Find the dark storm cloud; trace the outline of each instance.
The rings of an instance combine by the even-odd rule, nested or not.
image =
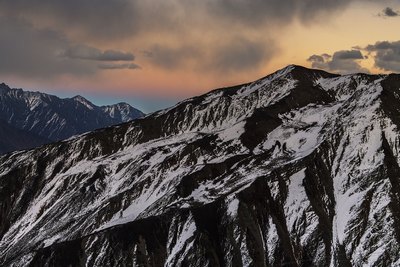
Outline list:
[[[400,41],[388,42],[390,41],[379,41],[374,44],[370,45],[369,45],[364,49],[371,52],[374,51],[392,50],[396,50],[399,49],[400,45]]]
[[[369,45],[364,49],[369,52],[373,52],[372,55],[375,61],[375,66],[383,70],[388,71],[400,72],[400,41],[389,42],[389,41],[376,42],[374,45]]]
[[[307,61],[311,62],[312,67],[340,73],[354,73],[363,72],[367,73],[370,72],[366,69],[361,67],[359,60],[365,59],[360,50],[356,50],[343,50],[335,52],[332,56],[327,54],[317,55],[313,55],[308,58]]]
[[[333,58],[333,60],[341,60],[352,59],[350,60],[362,59],[364,58],[361,52],[362,51],[356,50],[341,50],[343,51],[338,51],[334,53]]]
[[[379,12],[379,16],[386,17],[395,17],[399,16],[399,12],[394,10],[390,7],[386,7],[380,14]]]
[[[132,61],[135,59],[133,54],[119,51],[111,50],[102,51],[96,48],[85,45],[76,45],[71,47],[70,47],[61,53],[61,57],[62,56],[73,59],[93,60],[100,61]]]
[[[134,63],[127,63],[123,64],[113,63],[109,63],[107,64],[99,64],[98,67],[99,69],[108,70],[128,69],[140,69],[142,68],[138,65]]]

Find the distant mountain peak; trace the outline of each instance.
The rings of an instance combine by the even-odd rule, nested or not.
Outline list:
[[[74,135],[117,124],[132,120],[143,116],[143,113],[127,104],[110,105],[110,110],[112,109],[114,113],[106,112],[104,108],[97,106],[87,99],[80,95],[70,98],[63,99],[55,96],[39,92],[24,91],[21,89],[11,89],[4,83],[0,85],[1,96],[0,99],[0,119],[10,123],[10,125],[16,128],[27,131],[47,139],[55,141],[69,138]]]
[[[81,101],[87,101],[88,103],[88,100],[82,96],[81,95],[77,95],[71,98],[73,99]]]
[[[82,96],[80,95],[76,95],[78,96],[74,96],[72,99],[80,103],[89,109],[93,110],[96,106],[91,102]]]
[[[119,103],[112,105],[101,106],[100,108],[106,113],[113,118],[117,119],[117,118],[123,122],[127,122],[132,120],[132,117],[143,117],[145,114],[139,110],[136,109],[132,107],[132,106],[125,102],[119,102]]]

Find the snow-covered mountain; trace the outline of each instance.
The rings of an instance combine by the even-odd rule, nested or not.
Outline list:
[[[96,129],[126,122],[144,116],[142,112],[125,103],[120,103],[115,105],[98,107],[80,95],[72,98],[62,99],[55,96],[37,92],[30,92],[19,89],[12,89],[3,83],[0,86],[0,119],[6,122],[12,127],[22,130],[52,141],[56,141],[68,138],[74,135],[79,134]]]
[[[182,102],[173,107],[125,124],[95,131],[72,139],[25,152],[17,152],[0,157],[0,266],[400,266],[400,157],[399,153],[400,101],[400,75],[374,75],[358,74],[342,76],[296,66],[290,66],[255,82],[236,87],[221,89]]]
[[[134,108],[128,104],[123,102],[116,104],[113,105],[103,106],[100,107],[103,112],[113,119],[117,121],[123,122],[127,122],[137,118],[143,117],[144,115],[142,112]]]

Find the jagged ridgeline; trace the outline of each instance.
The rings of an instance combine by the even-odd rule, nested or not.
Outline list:
[[[125,124],[85,134],[74,139],[49,145],[30,151],[13,153],[0,158],[0,266],[400,266],[400,169],[399,165],[400,75],[374,75],[358,74],[342,76],[296,66],[290,66],[250,84],[217,90],[182,102],[171,108]]]
[[[20,150],[28,149],[52,142],[69,138],[75,135],[101,128],[126,122],[144,116],[142,112],[132,107],[126,103],[119,103],[114,105],[104,106],[97,106],[81,96],[63,99],[55,96],[39,92],[35,92],[25,91],[21,89],[12,89],[3,82],[0,86],[0,154]]]

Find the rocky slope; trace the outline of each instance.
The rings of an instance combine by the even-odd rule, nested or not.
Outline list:
[[[65,139],[77,134],[129,121],[144,116],[142,112],[125,103],[120,103],[115,105],[98,107],[86,99],[80,96],[65,99],[61,99],[55,96],[37,92],[30,92],[19,89],[12,89],[3,83],[0,86],[0,119],[6,122],[11,126],[34,134],[53,141]]]
[[[26,152],[18,152],[0,157],[0,266],[400,266],[400,159],[399,155],[400,97],[400,75],[372,75],[360,74],[341,76],[297,66],[290,66],[250,84],[217,90],[185,101],[171,108],[122,125],[92,132],[81,136]]]

